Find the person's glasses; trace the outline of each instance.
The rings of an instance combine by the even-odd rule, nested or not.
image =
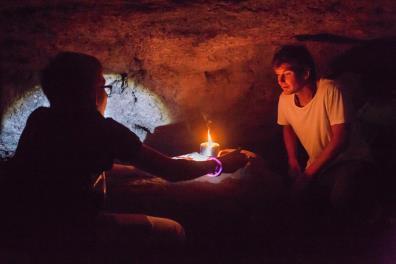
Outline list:
[[[112,85],[107,85],[103,86],[103,87],[108,97],[110,97],[112,92]]]

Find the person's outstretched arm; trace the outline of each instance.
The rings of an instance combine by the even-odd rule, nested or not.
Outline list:
[[[196,161],[180,159],[173,159],[144,144],[143,144],[131,161],[132,164],[140,169],[159,176],[167,180],[172,181],[189,180],[209,173],[213,173],[216,169],[217,165],[216,161],[212,160],[204,161]],[[223,172],[232,172],[244,166],[247,162],[247,156],[237,151],[232,152],[219,158],[223,166]]]

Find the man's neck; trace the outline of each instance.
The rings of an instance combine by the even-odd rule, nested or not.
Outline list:
[[[303,107],[309,103],[313,98],[316,92],[316,84],[314,83],[307,83],[300,91],[296,92],[296,96],[295,98],[297,106],[302,107]]]

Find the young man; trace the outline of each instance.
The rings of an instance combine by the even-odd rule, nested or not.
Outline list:
[[[184,239],[184,231],[181,225],[173,220],[142,215],[101,213],[92,185],[98,175],[112,168],[114,162],[119,161],[130,164],[171,181],[186,180],[210,173],[231,172],[245,165],[248,157],[238,151],[233,152],[217,159],[199,162],[170,158],[141,143],[136,135],[128,129],[112,119],[103,117],[107,101],[101,63],[92,56],[71,52],[64,52],[57,55],[42,72],[42,87],[50,103],[50,108],[41,107],[35,110],[30,116],[20,139],[15,155],[8,165],[8,171],[2,199],[3,207],[7,214],[2,220],[4,231],[10,233],[10,237],[26,238],[41,242],[48,246],[57,246],[58,239],[69,242],[68,247],[76,244],[72,234],[79,234],[98,226],[98,235],[102,242],[114,248],[120,244],[127,247],[127,251],[134,252],[131,243],[138,244],[150,243],[161,240],[171,244]],[[63,249],[62,243],[55,249]]]
[[[306,48],[302,46],[290,46],[282,46],[273,57],[272,65],[276,75],[278,83],[283,92],[279,98],[277,123],[283,127],[283,137],[288,156],[289,171],[293,181],[292,193],[305,201],[314,202],[323,206],[323,202],[333,207],[344,209],[354,207],[359,203],[357,197],[361,194],[364,177],[357,180],[356,175],[362,171],[361,161],[347,154],[345,150],[347,145],[347,117],[343,97],[335,82],[327,79],[317,79],[315,65],[312,57]],[[308,160],[304,168],[300,166],[297,155],[297,144],[299,140],[308,155]]]

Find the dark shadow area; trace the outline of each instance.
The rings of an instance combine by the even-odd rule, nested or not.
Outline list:
[[[4,115],[6,111],[6,104],[4,96],[4,77],[2,75],[4,74],[1,74],[0,77],[0,125],[3,124]],[[4,68],[3,67],[0,61],[0,69]]]
[[[357,85],[349,87],[352,89],[346,91],[349,95],[356,113],[356,122],[362,134],[370,146],[371,152],[378,169],[377,174],[380,185],[380,198],[386,209],[393,211],[388,213],[394,214],[396,200],[396,196],[394,191],[396,187],[396,181],[394,176],[395,152],[395,132],[396,118],[395,114],[396,106],[396,79],[394,75],[394,63],[396,60],[396,37],[390,37],[390,38],[365,41],[342,54],[333,60],[332,67],[331,77],[343,79],[343,76],[350,74],[357,80]]]
[[[357,75],[359,79],[359,86],[357,90],[353,92],[354,106],[359,109],[364,103],[370,100],[389,101],[394,100],[396,85],[394,74],[394,64],[396,57],[396,37],[392,37],[385,39],[379,39],[367,41],[363,41],[358,45],[348,50],[334,59],[331,65],[332,71],[329,75],[334,78],[336,78],[345,73],[352,73]]]

